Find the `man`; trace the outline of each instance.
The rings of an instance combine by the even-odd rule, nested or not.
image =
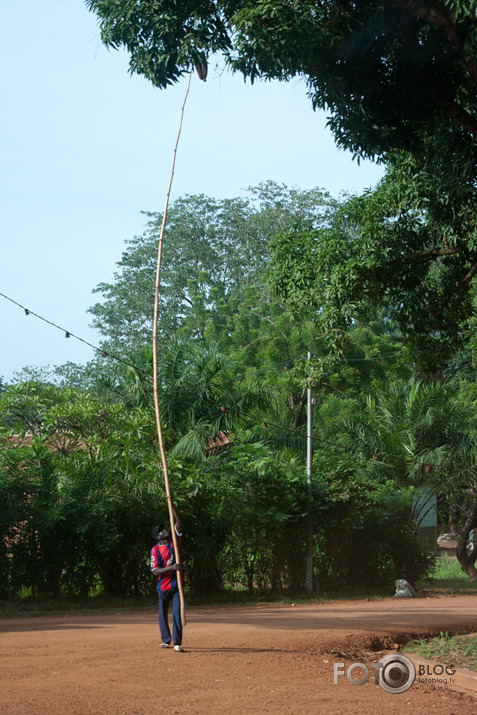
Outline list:
[[[169,603],[172,602],[172,618],[174,651],[183,651],[182,644],[182,627],[180,607],[180,595],[178,590],[177,573],[181,568],[181,564],[176,562],[171,534],[166,524],[161,524],[153,528],[152,536],[158,543],[151,549],[151,572],[158,577],[157,587],[158,597],[158,612],[159,626],[162,640],[161,647],[168,648],[171,641],[171,635],[168,623],[168,615]],[[180,544],[181,530],[181,520],[173,504],[172,509],[174,520],[174,528]]]

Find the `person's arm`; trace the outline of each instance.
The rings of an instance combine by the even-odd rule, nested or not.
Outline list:
[[[177,571],[181,569],[181,565],[176,563],[163,566],[163,567],[158,565],[161,563],[161,558],[154,547],[151,552],[151,571],[154,576],[159,576],[171,571]]]
[[[181,564],[177,563],[164,567],[156,568],[152,569],[152,571],[153,575],[158,576],[166,573],[170,571],[179,571],[181,568]]]
[[[180,535],[181,535],[182,531],[181,526],[181,519],[178,513],[172,500],[171,499],[172,514],[173,512],[174,522],[174,528],[176,529],[176,533]]]

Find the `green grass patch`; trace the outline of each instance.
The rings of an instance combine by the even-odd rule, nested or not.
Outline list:
[[[440,580],[447,580],[467,582],[469,581],[468,576],[463,572],[460,564],[456,557],[445,554],[444,555],[436,559],[436,565],[432,575],[433,578]]]
[[[457,635],[451,636],[447,633],[441,633],[439,637],[435,637],[428,641],[420,639],[412,641],[402,648],[403,652],[415,653],[425,658],[438,660],[440,664],[466,668],[477,671],[477,634],[467,635]]]
[[[419,591],[429,593],[438,592],[452,594],[461,594],[477,593],[477,582],[471,581],[468,576],[464,573],[456,557],[445,554],[436,559],[436,563],[434,569],[430,572],[429,577],[418,584]]]

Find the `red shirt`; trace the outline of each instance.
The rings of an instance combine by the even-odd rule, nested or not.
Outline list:
[[[172,540],[167,544],[156,544],[151,550],[151,572],[156,568],[163,568],[175,564],[176,562]],[[174,570],[170,570],[158,576],[157,589],[162,591],[173,590],[177,588],[177,572]],[[179,540],[179,547],[180,543],[181,535],[178,534]]]

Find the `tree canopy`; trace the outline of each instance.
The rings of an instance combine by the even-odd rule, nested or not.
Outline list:
[[[328,109],[332,116],[330,123],[338,143],[360,156],[381,157],[391,148],[422,150],[424,137],[453,129],[473,137],[477,135],[476,98],[477,82],[477,19],[473,0],[357,0],[328,0],[318,3],[313,0],[214,0],[161,0],[87,0],[87,5],[99,18],[103,42],[112,47],[125,46],[130,53],[130,69],[145,76],[161,88],[173,83],[192,66],[202,65],[213,53],[223,53],[229,66],[253,81],[258,78],[288,80],[294,77],[305,77],[313,106]]]
[[[467,340],[474,310],[475,292],[471,284],[477,268],[477,218],[475,210],[475,191],[470,182],[458,181],[452,170],[438,178],[418,170],[416,163],[407,153],[397,156],[376,188],[360,196],[348,197],[337,206],[326,227],[315,228],[303,224],[292,226],[274,236],[270,245],[273,256],[270,266],[272,287],[294,312],[314,310],[318,320],[329,334],[347,330],[355,320],[368,320],[378,308],[398,324],[402,334],[423,368],[435,372],[442,368],[460,345]]]
[[[245,197],[219,200],[203,195],[181,197],[169,209],[165,236],[160,301],[159,335],[164,344],[186,337],[201,338],[207,337],[217,339],[225,332],[235,329],[232,317],[237,305],[244,302],[256,310],[261,297],[269,294],[265,279],[269,256],[267,246],[273,235],[289,225],[303,221],[316,228],[327,225],[336,201],[326,192],[318,188],[307,190],[293,189],[270,181],[248,189]],[[109,345],[120,351],[142,349],[152,334],[152,307],[157,243],[162,217],[158,214],[147,214],[148,220],[145,232],[129,241],[111,283],[102,283],[94,290],[106,299],[92,306],[93,324],[107,339]]]
[[[126,47],[130,54],[130,70],[147,76],[156,86],[166,87],[193,66],[203,64],[213,53],[222,53],[229,67],[251,80],[305,78],[313,106],[329,111],[329,123],[338,145],[358,156],[385,162],[392,170],[377,192],[365,200],[366,206],[348,204],[358,241],[342,230],[327,258],[316,242],[314,252],[325,258],[323,265],[294,272],[295,286],[312,295],[332,261],[345,261],[332,270],[336,284],[330,290],[350,305],[373,293],[399,313],[401,328],[425,343],[423,352],[432,353],[440,340],[449,347],[472,312],[470,285],[477,269],[476,229],[477,145],[477,16],[473,0],[326,0],[318,3],[313,0],[219,0],[207,3],[195,0],[151,2],[144,0],[88,0],[88,6],[99,18],[103,41],[110,47]],[[348,283],[338,284],[338,274]],[[322,233],[320,246],[327,244]],[[357,259],[350,263],[349,252]]]

